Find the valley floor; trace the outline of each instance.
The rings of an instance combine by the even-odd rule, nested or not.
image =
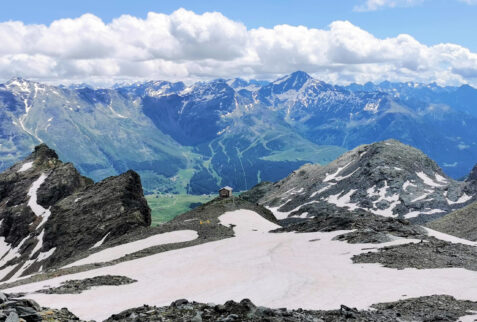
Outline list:
[[[192,209],[198,205],[205,203],[213,199],[216,195],[201,195],[179,194],[151,194],[145,196],[151,211],[152,226],[154,226],[168,221],[183,213],[184,213]]]
[[[460,300],[477,301],[477,271],[459,268],[423,269],[398,269],[386,268],[378,264],[353,264],[351,258],[355,255],[394,245],[422,242],[415,239],[396,238],[390,242],[378,244],[352,244],[332,238],[350,231],[299,233],[292,232],[268,233],[279,226],[250,210],[238,210],[225,213],[218,218],[224,226],[234,225],[235,237],[170,251],[76,274],[63,276],[40,282],[23,285],[4,290],[6,292],[27,292],[26,297],[36,300],[43,306],[57,308],[66,307],[82,319],[104,320],[114,313],[146,304],[164,306],[179,298],[184,298],[205,303],[223,303],[229,300],[239,301],[244,298],[250,298],[255,304],[274,308],[339,309],[342,304],[360,309],[368,308],[373,304],[430,295],[443,294],[450,295]],[[127,285],[94,287],[79,294],[42,294],[35,291],[56,286],[67,280],[89,278],[108,274],[128,277],[138,281]],[[438,234],[437,238],[453,240],[444,234]]]

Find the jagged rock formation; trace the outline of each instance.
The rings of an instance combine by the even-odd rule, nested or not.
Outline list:
[[[316,311],[299,309],[295,310],[279,309],[273,309],[254,305],[250,300],[246,299],[239,302],[229,301],[222,305],[206,304],[188,301],[184,299],[175,301],[168,306],[163,307],[145,306],[127,310],[111,316],[104,322],[163,321],[216,321],[220,322],[241,321],[256,322],[260,321],[293,322],[300,322],[304,321],[315,322],[349,321],[366,322],[423,321],[457,321],[460,317],[468,315],[477,308],[477,302],[460,301],[450,296],[440,295],[431,296],[402,300],[397,302],[376,304],[369,310],[359,310],[342,305],[339,310],[323,311]]]
[[[15,278],[52,267],[71,256],[86,250],[108,238],[118,237],[138,227],[150,225],[150,211],[144,198],[139,176],[133,170],[116,177],[112,177],[95,184],[91,179],[81,176],[71,163],[62,163],[55,152],[43,144],[36,147],[34,152],[22,162],[16,164],[0,175],[0,279]]]
[[[378,215],[408,219],[417,222],[424,222],[443,215],[455,209],[462,207],[475,199],[470,184],[453,180],[444,174],[437,164],[420,151],[395,140],[389,140],[361,146],[343,155],[333,162],[325,166],[315,165],[305,165],[286,178],[273,184],[262,184],[242,196],[268,206],[279,218],[311,216],[310,207],[316,204],[332,204],[342,208],[352,210],[361,208]]]
[[[436,220],[430,222],[425,225],[430,228],[448,234],[462,238],[473,241],[477,241],[477,202],[475,202],[463,208],[450,213],[443,217]]]

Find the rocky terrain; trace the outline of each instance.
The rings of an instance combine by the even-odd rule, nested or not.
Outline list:
[[[477,241],[477,203],[475,202],[463,208],[457,210],[443,217],[436,220],[430,222],[426,224],[426,226],[438,231],[442,232],[462,238],[473,241]]]
[[[44,321],[81,321],[77,317],[65,308],[59,310],[41,307],[35,301],[19,297],[14,294],[10,294],[0,293],[0,321],[15,322],[25,321],[29,322]]]
[[[150,210],[144,197],[139,176],[133,170],[116,177],[111,177],[97,183],[79,174],[72,164],[61,162],[55,152],[43,144],[36,147],[34,152],[25,160],[14,165],[0,175],[0,241],[1,245],[0,264],[0,279],[6,280],[16,278],[56,266],[75,255],[94,247],[100,246],[107,238],[113,239],[138,228],[151,225]]]
[[[220,305],[191,302],[184,299],[175,301],[169,306],[161,307],[147,306],[131,309],[111,316],[106,322],[122,321],[126,322],[151,321],[189,321],[193,322],[208,321],[228,322],[235,321],[256,321],[299,322],[303,321],[314,322],[359,321],[373,322],[416,321],[457,321],[459,317],[466,316],[477,309],[477,302],[459,301],[451,296],[432,296],[403,300],[397,302],[376,304],[369,310],[359,310],[342,305],[339,310],[327,311],[298,310],[274,309],[254,305],[250,300],[244,299],[239,302],[229,301]]]
[[[296,218],[290,218],[279,221],[283,227],[272,231],[273,233],[294,232],[302,233],[317,232],[326,232],[344,230],[353,230],[353,231],[336,237],[336,239],[346,241],[350,243],[381,243],[388,242],[396,238],[428,239],[428,234],[421,226],[413,225],[408,221],[403,219],[398,219],[376,215],[361,209],[352,211],[341,209],[334,205],[322,205],[323,207],[318,207],[321,205],[310,205],[309,213],[311,217],[306,219]]]
[[[380,216],[408,219],[416,223],[423,223],[441,217],[455,209],[461,208],[475,200],[474,190],[472,181],[461,182],[451,179],[439,168],[437,164],[420,151],[395,140],[385,141],[361,146],[345,154],[326,166],[308,164],[295,171],[286,178],[275,183],[262,183],[245,194],[241,197],[268,206],[278,218],[315,216],[314,207],[329,204],[348,210],[362,209]]]

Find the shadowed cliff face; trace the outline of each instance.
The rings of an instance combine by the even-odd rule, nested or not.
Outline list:
[[[6,279],[34,272],[54,266],[70,256],[90,248],[104,238],[115,238],[139,227],[151,225],[150,210],[144,197],[139,175],[132,170],[116,177],[110,177],[95,184],[91,179],[81,176],[71,163],[64,163],[59,160],[55,151],[43,144],[36,147],[33,153],[23,161],[14,165],[0,175],[0,258],[0,279]]]

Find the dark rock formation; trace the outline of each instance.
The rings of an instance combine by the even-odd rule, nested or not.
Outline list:
[[[15,322],[24,321],[28,322],[47,321],[79,321],[81,320],[65,308],[59,310],[40,307],[35,301],[28,299],[18,297],[14,294],[8,294],[0,293],[0,321]]]
[[[117,177],[111,177],[95,184],[91,179],[81,176],[72,164],[60,162],[56,153],[41,143],[29,157],[0,174],[0,242],[9,250],[0,255],[0,269],[11,267],[0,279],[5,280],[15,275],[16,277],[36,272],[41,268],[46,269],[57,265],[69,257],[91,248],[105,237],[112,239],[127,233],[139,227],[150,225],[150,210],[144,197],[139,176],[134,171],[129,171]]]
[[[401,269],[407,268],[428,269],[454,267],[477,271],[477,247],[460,244],[451,243],[431,238],[427,241],[423,242],[406,244],[381,248],[374,252],[369,252],[356,255],[352,258],[354,263],[378,263],[382,264],[386,267]]]
[[[279,309],[272,309],[254,305],[248,298],[239,302],[229,301],[222,305],[206,304],[188,301],[184,299],[175,301],[166,307],[145,306],[127,310],[111,316],[104,322],[112,322],[119,321],[123,322],[156,321],[191,321],[195,322],[208,321],[226,322],[233,321],[243,321],[256,322],[260,321],[293,322],[327,322],[344,321],[371,322],[420,321],[457,321],[461,316],[469,315],[471,310],[477,310],[477,302],[460,301],[450,296],[442,295],[429,296],[373,305],[371,310],[359,310],[342,305],[339,310],[323,311],[316,311],[299,309],[295,310]]]
[[[427,234],[425,230],[418,226],[410,224],[407,220],[384,217],[361,210],[348,211],[337,207],[333,205],[321,204],[314,204],[306,206],[306,210],[313,217],[304,219],[295,219],[291,218],[279,221],[284,227],[271,231],[276,233],[285,232],[316,232],[320,231],[324,232],[340,230],[356,230],[353,232],[335,237],[340,240],[345,240],[351,243],[379,243],[391,241],[395,237],[422,239],[427,239]]]

